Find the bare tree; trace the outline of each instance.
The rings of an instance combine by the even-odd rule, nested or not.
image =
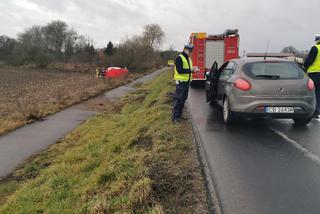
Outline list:
[[[69,29],[66,34],[66,38],[64,44],[63,51],[65,55],[65,56],[68,60],[72,55],[74,55],[76,47],[76,42],[78,38],[79,37],[77,32],[72,29]]]
[[[19,50],[20,51],[16,53],[22,54],[25,56],[24,61],[27,62],[31,62],[36,63],[37,67],[46,68],[51,59],[49,54],[47,50],[48,45],[46,40],[45,33],[44,29],[40,26],[33,26],[25,31],[25,32],[18,35],[18,42],[21,44],[18,46]]]
[[[283,48],[281,52],[284,53],[290,53],[297,54],[299,52],[295,47],[291,46],[286,46],[288,47]]]
[[[153,48],[158,45],[161,45],[162,42],[165,35],[165,34],[161,28],[158,24],[149,24],[144,27],[144,29],[143,36],[142,36],[145,43],[148,47],[153,47]]]
[[[48,50],[57,55],[58,56],[60,56],[62,53],[62,49],[66,40],[68,32],[67,33],[68,26],[65,22],[61,21],[52,21],[52,22],[46,25],[43,29],[45,33],[45,38],[48,46]]]

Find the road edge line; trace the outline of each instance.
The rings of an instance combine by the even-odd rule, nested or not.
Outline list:
[[[212,214],[222,214],[220,202],[216,189],[216,187],[212,174],[208,165],[207,157],[204,149],[201,137],[197,128],[193,117],[191,113],[191,108],[189,103],[187,103],[186,108],[187,106],[187,111],[190,119],[189,120],[191,123],[192,127],[192,131],[193,141],[196,146],[197,153],[198,159],[200,166],[202,175],[205,179],[204,178],[204,183],[206,191],[207,199],[207,203],[209,208],[209,212]]]
[[[296,141],[292,139],[284,133],[276,129],[269,127],[272,131],[287,142],[291,144],[293,147],[299,151],[306,157],[318,164],[320,164],[320,157],[317,155],[313,153]]]

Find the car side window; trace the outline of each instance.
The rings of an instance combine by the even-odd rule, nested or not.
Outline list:
[[[222,69],[221,76],[219,77],[224,77],[224,78],[228,77],[228,78],[232,76],[233,75],[236,68],[236,63],[232,62],[229,62],[223,70]]]
[[[226,70],[225,69],[229,63],[230,62],[227,62],[225,63],[220,67],[218,71],[220,72],[218,73],[222,73],[224,71],[222,70]]]

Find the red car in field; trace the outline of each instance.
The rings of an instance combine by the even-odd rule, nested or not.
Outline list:
[[[124,76],[128,74],[128,70],[127,68],[115,67],[110,67],[106,69],[105,74],[105,78],[119,78]]]

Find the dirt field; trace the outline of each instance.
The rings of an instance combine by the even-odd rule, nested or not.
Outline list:
[[[96,79],[94,73],[95,72],[80,72],[48,70],[20,69],[0,69],[0,135],[10,130],[14,129],[31,121],[38,120],[47,115],[58,111],[70,105],[81,101],[107,90],[129,81],[142,74],[131,74],[126,79],[106,80]]]

